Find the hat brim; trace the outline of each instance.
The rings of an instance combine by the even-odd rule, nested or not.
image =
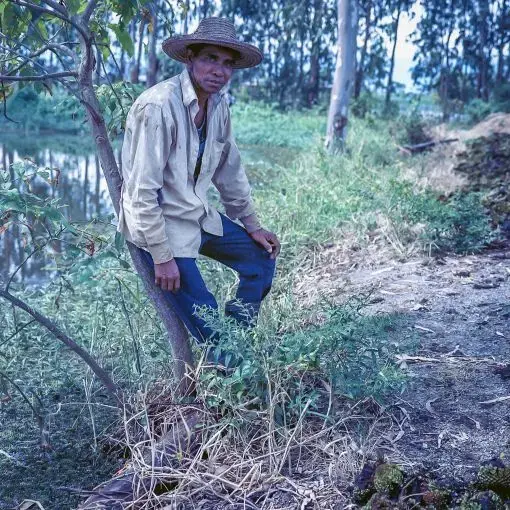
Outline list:
[[[256,47],[250,44],[241,42],[237,43],[226,39],[211,39],[188,36],[177,36],[166,39],[162,45],[163,50],[167,55],[176,60],[184,63],[188,63],[187,53],[187,49],[190,45],[197,44],[204,44],[224,47],[235,51],[241,56],[234,61],[233,68],[237,69],[254,67],[262,62],[263,56],[261,51]]]

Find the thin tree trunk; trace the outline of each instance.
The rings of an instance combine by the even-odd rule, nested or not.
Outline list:
[[[87,41],[80,35],[81,63],[79,70],[78,81],[82,104],[85,106],[97,152],[104,174],[115,211],[118,216],[122,181],[115,158],[112,146],[108,138],[105,122],[100,112],[100,106],[92,83],[93,57],[91,40]],[[176,394],[187,394],[191,388],[189,373],[193,366],[193,358],[187,332],[179,318],[167,302],[161,289],[154,284],[153,278],[143,260],[140,249],[130,243],[126,243],[136,270],[144,284],[145,288],[165,326],[173,352],[173,361],[174,375],[178,385],[176,390]],[[89,33],[88,27],[82,25],[84,32]]]
[[[388,111],[390,104],[393,85],[393,76],[394,70],[396,49],[398,40],[398,33],[399,23],[402,7],[402,1],[399,1],[397,7],[397,14],[394,25],[394,38],[391,56],[390,61],[390,67],[388,75],[388,79],[386,88],[385,103],[385,110]]]
[[[488,76],[489,62],[490,58],[488,54],[488,30],[489,16],[490,14],[488,2],[487,0],[481,0],[480,4],[478,29],[480,38],[479,44],[478,61],[479,70],[478,89],[478,96],[485,101],[489,101],[489,91]]]
[[[354,98],[359,98],[362,89],[364,77],[365,61],[368,49],[368,44],[371,33],[372,23],[372,0],[368,1],[365,24],[365,28],[363,45],[360,53],[360,57],[356,73],[356,77],[354,89]]]
[[[100,51],[96,49],[96,58],[95,79],[95,83],[98,87],[101,83],[102,62],[102,55]]]
[[[157,56],[158,28],[158,6],[157,2],[152,2],[151,7],[152,26],[152,30],[149,35],[149,48],[146,85],[148,88],[156,84],[157,80],[157,75],[159,67],[159,62]]]
[[[97,154],[96,154],[94,159],[95,159],[96,178],[95,185],[95,209],[96,215],[100,216],[100,192],[101,176],[99,160]]]
[[[356,54],[356,41],[358,17],[358,11],[357,0],[337,0],[338,10],[338,36],[336,66],[328,116],[328,122],[325,145],[329,152],[335,152],[344,148],[347,131],[348,107],[353,88]]]
[[[209,12],[209,0],[203,0],[202,13],[202,14],[204,18],[208,16]]]
[[[119,69],[119,75],[118,80],[123,81],[126,75],[126,53],[123,47],[121,50],[120,56]]]
[[[310,77],[306,88],[307,90],[307,104],[310,107],[317,103],[318,99],[320,84],[320,68],[319,61],[320,57],[321,37],[322,33],[321,28],[323,8],[324,3],[323,0],[314,0],[314,13],[311,32],[312,40],[312,46],[310,60]]]
[[[88,197],[89,177],[89,159],[88,154],[85,158],[85,171],[83,189],[83,210],[84,220],[88,219],[87,211],[88,207],[87,201]]]

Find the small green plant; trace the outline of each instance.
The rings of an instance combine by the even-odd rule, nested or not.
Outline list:
[[[220,408],[223,414],[235,414],[249,402],[253,408],[264,408],[273,403],[279,424],[298,419],[306,404],[309,411],[329,416],[333,400],[349,398],[355,400],[371,396],[380,401],[389,392],[398,389],[403,383],[403,376],[394,362],[398,347],[387,339],[398,318],[371,318],[363,316],[362,312],[367,298],[352,301],[342,306],[335,306],[322,303],[312,312],[322,318],[319,324],[306,326],[289,326],[303,321],[303,311],[288,303],[286,307],[278,309],[278,323],[265,322],[252,331],[240,328],[235,322],[203,309],[200,313],[221,339],[216,349],[240,358],[241,362],[229,377],[220,376],[214,371],[207,370],[202,373],[200,392],[209,404]],[[282,323],[287,325],[287,331],[279,331],[274,327]],[[273,402],[276,393],[278,402]]]

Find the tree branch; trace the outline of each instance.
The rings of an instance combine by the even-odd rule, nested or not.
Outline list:
[[[31,10],[56,17],[68,23],[74,27],[82,36],[86,40],[90,39],[87,34],[80,25],[75,22],[67,16],[62,14],[58,11],[48,9],[32,3],[21,0],[7,0],[12,3],[20,6],[25,7]]]
[[[90,18],[93,12],[97,5],[98,1],[99,0],[90,0],[81,17],[82,23],[87,24],[88,24]]]
[[[16,76],[0,75],[0,80],[7,81],[7,82],[12,81],[16,82],[29,81],[42,81],[67,77],[72,77],[76,78],[78,75],[78,73],[73,71],[65,71],[67,72],[48,73],[50,74],[35,76]]]
[[[114,401],[119,408],[123,409],[122,397],[122,393],[120,389],[113,381],[110,376],[96,361],[88,352],[81,347],[61,330],[55,323],[23,301],[3,289],[0,289],[0,297],[2,297],[14,305],[14,306],[23,310],[30,315],[40,324],[53,334],[57,339],[61,341],[84,361],[103,384]]]

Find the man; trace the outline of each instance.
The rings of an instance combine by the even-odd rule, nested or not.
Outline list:
[[[220,18],[205,18],[193,34],[168,38],[163,44],[163,50],[171,57],[187,65],[182,73],[147,90],[136,100],[128,114],[122,154],[123,185],[118,229],[133,243],[143,249],[144,259],[154,273],[155,283],[165,291],[165,296],[195,339],[201,343],[208,341],[215,343],[218,339],[196,310],[204,306],[217,310],[217,302],[206,286],[196,264],[196,259],[199,253],[219,261],[238,272],[239,282],[236,299],[226,303],[226,314],[245,326],[253,325],[262,300],[270,290],[280,246],[277,236],[261,227],[253,206],[250,189],[232,133],[228,103],[222,92],[228,83],[234,69],[257,66],[263,58],[260,49],[237,40],[234,26],[229,20]],[[207,190],[212,182],[218,190],[227,215],[220,215],[207,201]],[[245,228],[232,221],[237,219],[241,221]]]

